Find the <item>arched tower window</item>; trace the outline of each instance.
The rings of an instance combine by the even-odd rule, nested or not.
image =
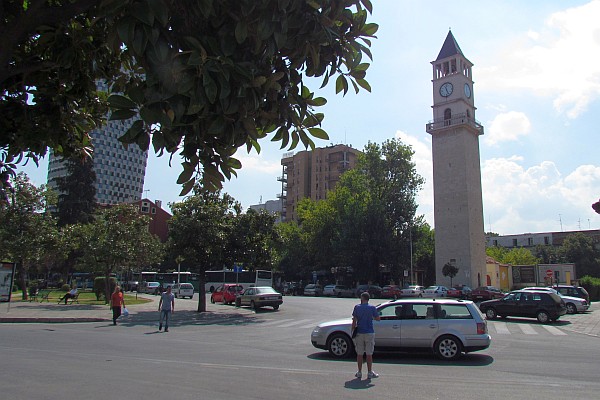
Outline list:
[[[446,126],[450,125],[450,121],[452,116],[451,114],[451,110],[452,109],[448,108],[444,110],[444,126]]]

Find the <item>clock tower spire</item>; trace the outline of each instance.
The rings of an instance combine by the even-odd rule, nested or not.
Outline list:
[[[475,287],[489,284],[486,272],[485,237],[484,230],[479,147],[478,137],[483,134],[483,127],[475,119],[475,111],[472,72],[473,65],[464,55],[450,30],[436,60],[431,63],[433,67],[433,120],[426,125],[426,130],[432,137],[434,199],[436,284],[449,286],[451,278],[443,276],[442,270],[445,264],[451,264],[459,269],[458,274],[452,279],[453,283]]]

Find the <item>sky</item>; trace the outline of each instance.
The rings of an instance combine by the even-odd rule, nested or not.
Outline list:
[[[426,180],[417,197],[418,212],[434,227],[431,137],[425,130],[426,123],[433,119],[432,61],[436,58],[450,29],[466,57],[473,63],[474,97],[477,109],[475,117],[484,127],[485,134],[479,138],[485,231],[503,235],[526,233],[600,229],[600,217],[590,206],[600,198],[600,27],[597,18],[600,14],[600,1],[529,0],[487,1],[375,0],[370,21],[380,25],[372,46],[373,60],[366,77],[372,88],[371,94],[363,89],[357,94],[351,89],[346,96],[336,95],[333,81],[329,88],[319,90],[321,81],[309,82],[311,89],[328,100],[327,105],[318,109],[326,115],[322,127],[329,133],[330,141],[315,140],[316,147],[344,143],[360,150],[369,142],[380,143],[396,137],[413,148],[417,172]],[[243,146],[236,154],[243,166],[238,175],[224,185],[224,191],[233,196],[246,209],[251,205],[275,199],[282,187],[276,178],[282,174],[281,157],[287,151],[268,139],[261,142],[262,151],[248,154]],[[168,203],[181,201],[180,188],[176,181],[181,169],[179,158],[158,157],[151,154],[148,161],[143,197]],[[22,169],[36,185],[46,183],[47,159],[37,169],[30,165]]]

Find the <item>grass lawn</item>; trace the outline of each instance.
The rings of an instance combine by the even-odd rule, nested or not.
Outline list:
[[[104,300],[96,301],[96,296],[93,292],[89,291],[84,291],[80,290],[78,300],[79,304],[102,305],[106,304]],[[130,305],[141,304],[146,303],[152,301],[152,300],[138,296],[137,300],[135,294],[124,294],[124,301],[126,305]],[[64,296],[66,292],[59,290],[52,290],[48,297],[49,303],[57,303],[60,298]],[[21,301],[21,292],[19,291],[17,292],[13,292],[12,301]],[[38,301],[41,299],[38,297]]]

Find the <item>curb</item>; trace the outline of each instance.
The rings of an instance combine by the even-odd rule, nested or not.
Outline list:
[[[71,323],[94,322],[100,322],[109,321],[109,319],[103,318],[77,317],[46,318],[44,317],[39,318],[29,317],[0,317],[0,323]]]

